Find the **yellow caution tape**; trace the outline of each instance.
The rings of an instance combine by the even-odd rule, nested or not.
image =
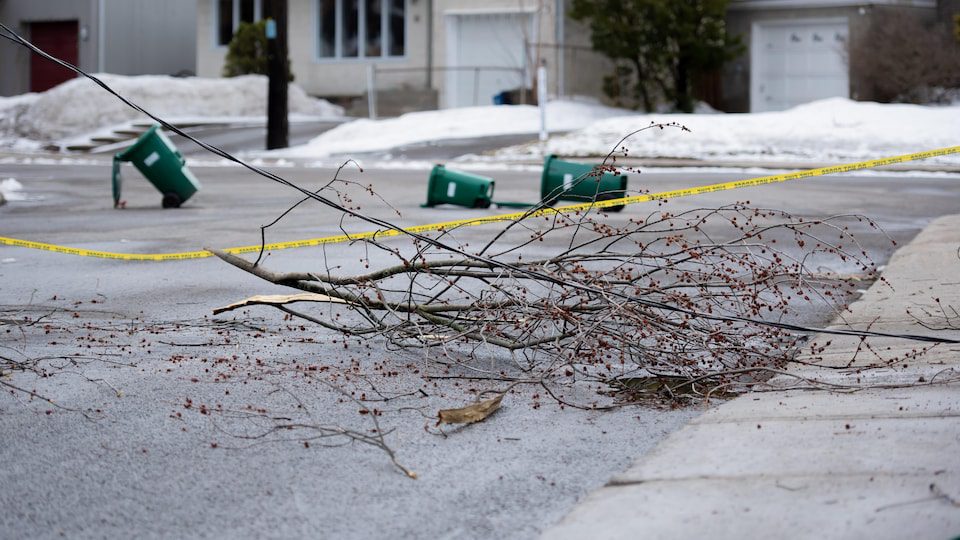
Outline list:
[[[533,212],[519,212],[421,225],[405,228],[405,232],[416,233],[450,230],[457,228],[548,215],[579,212],[595,209],[634,204],[656,200],[668,199],[801,179],[818,176],[848,172],[960,153],[960,145],[939,149],[848,164],[820,168],[784,174],[767,176],[623,198],[541,209]],[[35,249],[80,256],[129,261],[164,261],[209,258],[213,254],[205,250],[177,253],[145,254],[121,253],[82,249],[5,237],[0,237],[0,244]],[[266,251],[306,247],[401,235],[400,231],[390,229],[267,244],[262,248]],[[236,254],[257,253],[262,249],[260,245],[229,248],[224,251]]]

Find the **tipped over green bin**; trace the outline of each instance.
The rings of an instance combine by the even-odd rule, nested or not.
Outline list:
[[[437,165],[432,169],[429,179],[427,194],[427,202],[422,206],[431,207],[441,204],[449,204],[471,208],[488,208],[491,204],[495,183],[493,179],[478,175],[446,169],[445,165]]]
[[[590,165],[559,160],[555,155],[549,155],[545,160],[541,180],[541,199],[547,204],[553,204],[559,199],[581,202],[601,201],[622,198],[626,196],[628,177],[624,174],[602,173]],[[609,207],[608,210],[616,212],[622,210],[624,205]]]
[[[130,147],[114,156],[112,182],[115,208],[120,205],[122,181],[120,167],[121,162],[130,162],[163,194],[162,203],[163,208],[177,208],[201,188],[200,183],[187,167],[184,159],[169,139],[160,131],[157,124],[149,129]]]

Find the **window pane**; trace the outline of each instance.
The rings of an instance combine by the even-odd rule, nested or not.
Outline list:
[[[405,0],[385,0],[389,6],[388,10],[389,20],[389,56],[403,56],[405,53]]]
[[[217,43],[220,45],[225,45],[229,43],[233,34],[233,4],[232,0],[219,0],[217,7],[217,14],[218,18],[217,29]]]
[[[254,22],[254,0],[240,0],[240,19],[239,17],[240,22]]]
[[[366,27],[365,56],[370,57],[378,57],[383,55],[382,28],[382,14],[383,0],[364,0],[366,9],[365,13],[366,21]]]
[[[342,54],[343,57],[358,57],[359,33],[359,0],[343,0],[342,27],[343,31]]]
[[[319,40],[319,56],[325,58],[334,57],[336,53],[335,49],[336,25],[336,0],[320,0],[320,15],[319,27],[320,31]]]

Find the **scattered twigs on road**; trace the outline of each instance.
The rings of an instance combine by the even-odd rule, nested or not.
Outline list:
[[[916,324],[928,330],[937,331],[960,330],[960,313],[955,306],[948,305],[944,305],[938,297],[932,298],[933,307],[922,307],[912,310],[908,308],[906,314],[913,318]]]
[[[184,409],[215,418],[214,425],[217,431],[232,439],[248,442],[246,446],[285,441],[296,441],[308,448],[312,445],[323,446],[339,446],[351,443],[361,443],[377,449],[385,453],[396,468],[412,479],[417,479],[417,474],[399,461],[396,452],[385,440],[390,431],[382,428],[379,417],[383,413],[357,398],[339,386],[309,372],[300,371],[300,375],[327,388],[340,397],[340,401],[348,402],[358,407],[360,415],[367,418],[373,428],[368,430],[353,429],[318,420],[309,402],[298,393],[279,383],[272,383],[275,387],[274,393],[279,393],[291,399],[295,405],[293,409],[279,413],[263,408],[231,409],[220,406],[212,407],[187,399],[181,405]],[[213,448],[229,448],[219,443],[212,443]],[[183,418],[179,412],[176,418]]]

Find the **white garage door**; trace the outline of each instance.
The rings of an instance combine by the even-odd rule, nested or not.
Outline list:
[[[452,14],[448,20],[448,65],[457,69],[449,71],[447,77],[446,107],[458,107],[493,104],[493,96],[503,91],[519,88],[523,83],[523,68],[525,64],[525,43],[531,40],[532,15],[523,13]]]
[[[849,82],[846,50],[848,27],[846,19],[768,22],[754,24],[753,29],[751,55],[751,112],[781,110],[814,100],[832,97],[849,97]]]

